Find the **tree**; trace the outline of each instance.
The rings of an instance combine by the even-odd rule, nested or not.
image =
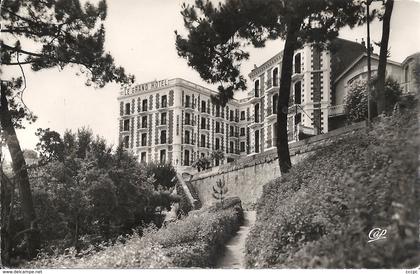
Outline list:
[[[219,163],[219,161],[223,160],[225,157],[223,150],[216,150],[212,151],[210,156],[211,160],[216,162],[216,165],[220,164]]]
[[[115,65],[112,56],[104,50],[105,33],[103,22],[105,20],[107,7],[105,1],[101,1],[95,6],[90,3],[85,3],[83,8],[79,0],[48,0],[44,1],[32,0],[4,0],[2,4],[1,12],[2,22],[2,37],[0,41],[2,66],[19,66],[23,75],[7,82],[1,81],[1,103],[0,108],[1,132],[10,153],[21,200],[26,229],[27,229],[29,257],[34,257],[39,246],[36,214],[34,209],[26,163],[14,128],[21,126],[21,120],[25,118],[32,121],[35,119],[22,100],[23,94],[26,88],[26,79],[23,68],[24,65],[30,65],[32,70],[37,71],[57,66],[63,68],[68,65],[74,65],[81,66],[81,71],[87,78],[86,84],[102,87],[109,82],[129,83],[134,78],[126,75],[123,68]]]
[[[353,26],[366,20],[363,16],[364,8],[359,1],[335,0],[269,0],[265,1],[255,0],[228,0],[216,7],[210,1],[202,0],[196,0],[195,6],[183,4],[181,13],[184,19],[184,25],[188,32],[188,37],[184,38],[176,32],[176,47],[179,55],[187,59],[188,65],[197,70],[203,79],[211,84],[219,83],[218,95],[213,98],[213,102],[223,105],[233,97],[234,91],[246,89],[245,79],[240,73],[240,63],[249,58],[249,53],[245,51],[245,47],[251,44],[256,47],[264,47],[266,41],[280,38],[285,40],[282,62],[281,77],[277,110],[277,149],[279,160],[279,165],[282,173],[288,172],[291,166],[287,135],[287,115],[290,92],[293,60],[294,51],[306,42],[323,42],[337,36],[339,28],[346,25]]]
[[[377,98],[377,109],[378,115],[385,111],[386,102],[385,101],[385,82],[386,72],[387,58],[389,53],[388,50],[388,46],[390,31],[390,24],[392,12],[393,10],[394,0],[386,0],[384,4],[385,10],[382,19],[383,23],[382,24],[382,36],[380,44],[380,51],[378,69],[376,86]]]
[[[228,191],[228,189],[225,185],[225,181],[220,179],[216,181],[216,186],[213,186],[213,192],[212,194],[213,198],[214,198],[220,202],[222,209],[223,207],[223,203],[225,198]]]
[[[165,191],[166,190],[173,188],[177,182],[176,175],[176,170],[172,165],[171,163],[152,163],[154,162],[146,164],[145,168],[148,175],[148,176],[153,178],[154,179],[154,183],[155,191],[162,187]]]
[[[197,168],[198,172],[202,171],[200,170],[205,170],[209,168],[211,162],[210,161],[208,157],[201,157],[197,159],[192,163],[192,167]]]

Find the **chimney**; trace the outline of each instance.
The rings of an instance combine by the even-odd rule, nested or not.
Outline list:
[[[364,40],[364,38],[362,38],[361,45],[363,45],[366,49],[366,44]]]

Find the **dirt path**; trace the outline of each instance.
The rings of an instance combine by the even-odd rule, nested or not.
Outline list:
[[[237,233],[231,240],[227,242],[225,252],[223,257],[219,260],[217,264],[217,268],[245,268],[245,263],[244,259],[245,253],[245,241],[251,228],[255,222],[256,216],[256,211],[244,211],[244,223],[239,229]]]

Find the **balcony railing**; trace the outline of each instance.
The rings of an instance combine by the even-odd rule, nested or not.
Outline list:
[[[343,103],[342,105],[338,105],[330,106],[329,109],[329,116],[336,116],[345,114],[345,106]]]

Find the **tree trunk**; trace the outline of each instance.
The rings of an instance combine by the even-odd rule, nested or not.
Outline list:
[[[386,66],[387,62],[388,46],[390,30],[390,24],[391,18],[394,2],[394,0],[387,0],[385,4],[385,12],[383,17],[382,34],[379,59],[377,79],[376,87],[377,107],[377,113],[382,114],[385,110],[386,106],[385,89]]]
[[[29,180],[26,163],[14,127],[11,114],[8,107],[8,103],[6,95],[6,92],[3,88],[1,92],[0,111],[0,118],[2,133],[11,156],[13,171],[15,175],[15,182],[17,182],[24,217],[25,229],[29,231],[27,234],[29,257],[31,258],[35,257],[40,244],[39,239],[39,232],[36,223],[36,215],[33,203],[32,198]]]
[[[291,80],[293,68],[293,59],[294,51],[297,45],[297,35],[300,25],[297,19],[293,19],[287,26],[287,34],[283,54],[281,69],[281,73],[278,102],[277,107],[277,128],[275,129],[277,132],[277,138],[276,142],[279,164],[281,173],[286,173],[290,170],[291,166],[290,154],[288,145],[287,124],[288,105],[289,101],[291,85]]]
[[[1,169],[0,171],[1,181],[1,195],[0,193],[1,201],[1,264],[5,266],[10,266],[10,256],[12,249],[12,236],[10,236],[11,232],[11,221],[10,214],[11,210],[12,192],[14,190],[10,184],[9,186],[9,181],[7,184],[8,179]]]

